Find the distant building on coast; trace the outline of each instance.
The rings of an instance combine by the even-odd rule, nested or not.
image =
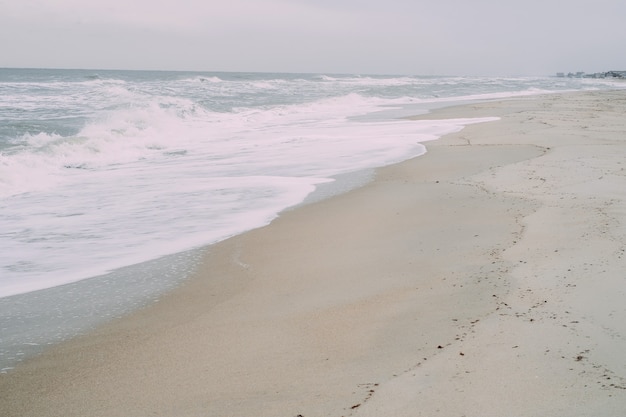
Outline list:
[[[615,78],[626,79],[626,71],[609,71],[607,72],[603,72],[588,74],[584,72],[578,72],[574,73],[570,72],[566,74],[562,72],[556,73],[556,76],[562,78],[566,77],[571,78]]]
[[[606,77],[609,77],[626,79],[626,71],[610,71],[606,73]]]

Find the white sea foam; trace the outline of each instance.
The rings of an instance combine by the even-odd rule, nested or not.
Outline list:
[[[167,108],[152,102],[145,107],[117,111],[89,125],[72,137],[40,134],[27,138],[28,149],[3,158],[2,169],[14,175],[5,177],[3,190],[13,214],[5,218],[0,245],[12,248],[0,254],[0,262],[4,267],[0,288],[4,295],[60,284],[103,273],[115,268],[216,241],[268,223],[284,208],[299,203],[320,183],[330,181],[333,175],[390,163],[423,153],[420,143],[458,129],[471,120],[427,122],[393,121],[361,123],[348,121],[347,116],[372,108],[370,101],[352,95],[299,106],[288,106],[263,110],[244,110],[225,115],[190,110],[193,105],[183,100]]]

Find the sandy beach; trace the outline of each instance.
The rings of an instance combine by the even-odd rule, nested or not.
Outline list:
[[[53,348],[0,377],[0,416],[218,416],[222,417],[461,416],[473,417],[532,416],[623,416],[626,412],[626,156],[626,90],[536,96],[443,109],[420,118],[500,117],[498,121],[470,125],[458,133],[427,143],[427,155],[378,170],[374,181],[354,191],[285,212],[271,224],[211,246],[195,276],[151,306]]]

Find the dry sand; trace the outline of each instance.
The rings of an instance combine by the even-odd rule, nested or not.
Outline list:
[[[444,109],[423,118],[499,116],[502,120],[469,126],[459,133],[428,144],[427,155],[379,170],[375,182],[343,195],[284,213],[272,224],[212,246],[198,275],[153,305],[84,336],[58,346],[0,376],[0,416],[270,416],[274,417],[357,416],[622,416],[626,414],[626,169],[626,91],[550,95]]]

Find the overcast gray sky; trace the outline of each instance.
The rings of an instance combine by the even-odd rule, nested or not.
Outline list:
[[[614,0],[278,0],[0,0],[0,67],[17,67],[192,70],[435,75],[550,75],[557,71],[601,71],[615,69],[626,70],[626,0]]]

